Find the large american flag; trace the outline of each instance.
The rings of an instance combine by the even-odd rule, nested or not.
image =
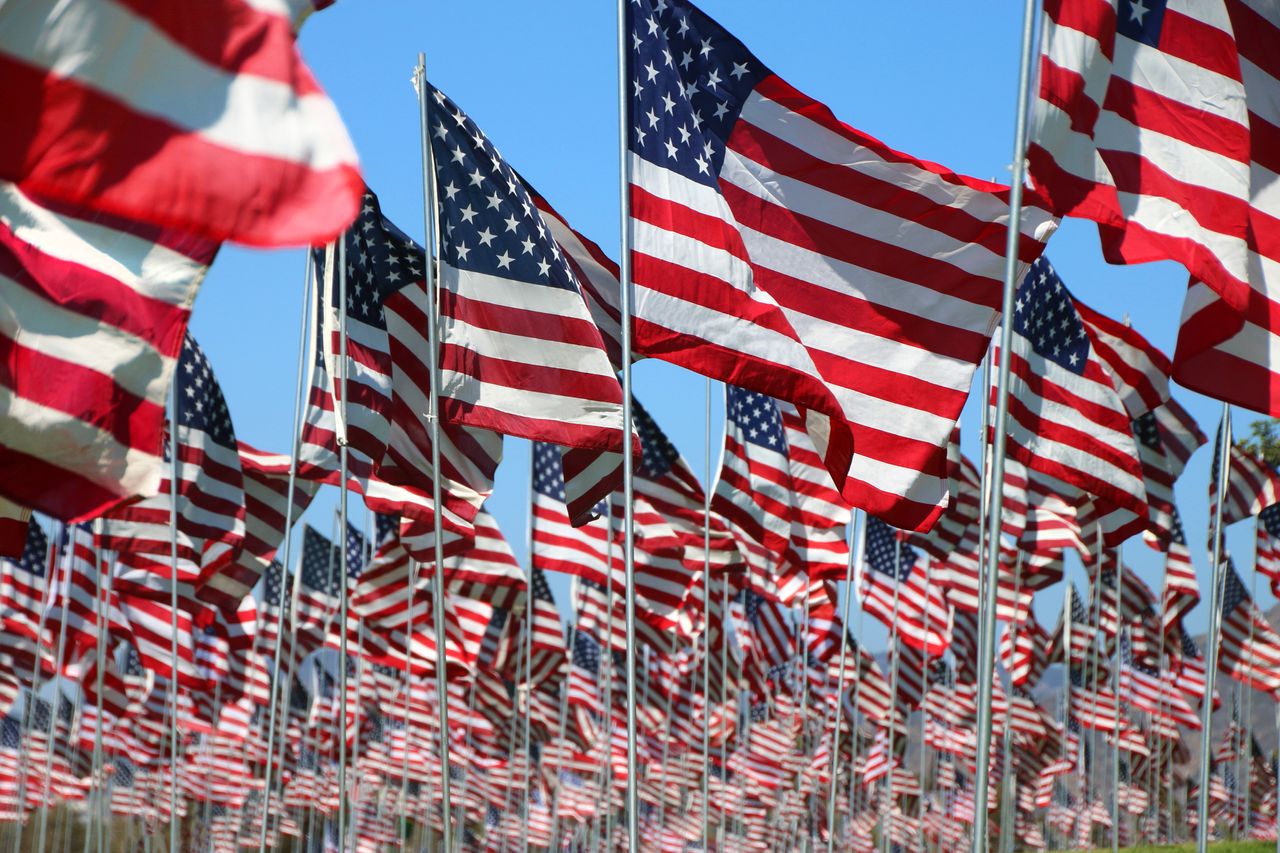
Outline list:
[[[441,416],[446,420],[561,445],[613,449],[622,448],[622,390],[575,275],[519,177],[471,119],[441,91],[430,88],[431,140],[440,209]]]
[[[316,323],[318,343],[311,369],[311,385],[298,469],[300,476],[336,485],[339,473],[338,440],[349,441],[349,487],[361,492],[370,509],[418,522],[426,530],[432,530],[433,515],[430,431],[427,418],[429,377],[425,331],[428,314],[424,277],[426,254],[382,213],[377,197],[367,191],[358,219],[343,236],[347,264],[346,325],[348,402],[341,407],[339,286],[336,247],[316,251]],[[501,457],[501,436],[488,430],[472,429],[443,422],[440,433],[442,524],[446,546],[470,539],[475,515],[492,488],[492,476]],[[432,535],[411,539],[422,544],[419,559],[434,559]]]
[[[302,61],[295,44],[294,17],[304,5],[296,0],[238,1],[223,9],[206,8],[193,17],[170,5],[76,0],[55,6],[26,0],[7,4],[0,15],[0,86],[7,93],[15,120],[0,146],[0,176],[68,201],[209,237],[260,246],[296,245],[329,241],[352,219],[359,205],[360,181],[355,151],[335,108]]]
[[[1224,526],[1252,516],[1257,516],[1266,508],[1280,503],[1280,472],[1271,463],[1232,440],[1227,475],[1227,482],[1222,510]],[[1215,450],[1209,485],[1209,504],[1212,508],[1218,501],[1219,485],[1217,481],[1221,455],[1221,424],[1214,444]]]
[[[1129,415],[1089,336],[1075,301],[1046,257],[1038,258],[1017,289],[1010,346],[1011,372],[1009,392],[1008,455],[1029,467],[1064,483],[1054,490],[1068,498],[1077,489],[1090,495],[1103,514],[1122,512],[1125,520],[1105,531],[1105,540],[1110,546],[1145,528],[1148,513],[1141,467]]]
[[[1236,572],[1232,560],[1227,556],[1224,572],[1222,599],[1221,634],[1217,651],[1217,658],[1219,670],[1236,680],[1261,691],[1274,694],[1280,693],[1280,636],[1253,601]]]
[[[847,499],[906,530],[926,525],[946,503],[946,445],[999,312],[1008,206],[1007,187],[966,178],[898,152],[838,121],[825,106],[806,97],[767,69],[740,41],[686,0],[642,0],[628,5],[631,228],[637,349],[832,418],[821,430],[811,416],[816,442]],[[1054,225],[1032,195],[1023,213],[1020,258],[1025,265],[1036,258]],[[842,466],[854,452],[847,482]]]
[[[0,298],[10,310],[0,336],[5,365],[0,371],[0,465],[7,473],[0,490],[22,505],[71,521],[95,516],[123,500],[157,492],[164,469],[162,456],[166,400],[195,294],[218,248],[215,244],[49,200],[27,189],[0,181]]]
[[[1132,264],[1164,258],[1180,261],[1192,274],[1174,366],[1176,378],[1189,388],[1275,415],[1277,347],[1271,315],[1280,285],[1273,270],[1280,209],[1268,190],[1278,166],[1271,140],[1280,123],[1273,105],[1280,82],[1273,61],[1275,40],[1280,33],[1280,12],[1257,0],[1193,3],[1182,0],[1079,0],[1054,4],[1046,13],[1041,62],[1042,71],[1029,156],[1032,178],[1058,212],[1097,220],[1107,260]]]

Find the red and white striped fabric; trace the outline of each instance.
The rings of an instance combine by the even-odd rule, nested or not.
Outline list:
[[[54,197],[213,239],[263,246],[315,244],[330,239],[356,216],[362,184],[355,152],[336,110],[304,64],[296,48],[293,23],[307,3],[302,0],[222,0],[193,16],[170,4],[124,0],[103,3],[78,0],[53,6],[34,0],[6,4],[0,16],[0,88],[7,92],[16,122],[0,144],[0,175]]]
[[[32,511],[0,496],[0,557],[16,557],[22,554],[26,544],[28,528]]]
[[[1226,566],[1222,599],[1221,634],[1216,656],[1219,670],[1235,680],[1280,699],[1280,633],[1271,627],[1267,619],[1250,597],[1228,557]]]
[[[216,244],[51,201],[12,184],[0,183],[0,299],[7,308],[0,322],[0,345],[6,366],[0,372],[0,466],[8,473],[0,487],[8,498],[55,517],[74,520],[95,516],[124,499],[156,493],[163,472],[162,449],[166,400],[193,300],[217,248]],[[0,69],[6,63],[0,45]]]
[[[1165,570],[1161,600],[1163,630],[1169,634],[1184,616],[1200,602],[1200,593],[1197,579],[1176,506],[1172,513],[1172,532],[1166,546]]]
[[[1029,689],[1036,685],[1048,665],[1048,650],[1050,638],[1031,612],[1023,625],[1013,623],[1006,625],[999,644],[1000,660],[1014,686]]]
[[[1008,207],[1007,187],[964,177],[898,152],[850,127],[768,70],[745,46],[689,2],[645,1],[628,6],[634,96],[629,107],[632,252],[637,349],[832,418],[819,445],[846,499],[903,529],[925,528],[946,504],[946,446],[999,311]],[[1033,194],[1024,211],[1019,258],[1024,265],[1036,259],[1054,223]],[[852,430],[853,457],[847,480],[832,459],[848,459],[845,429]],[[667,64],[663,55],[681,56],[688,50],[691,62]]]
[[[1275,139],[1280,130],[1280,108],[1276,105],[1280,86],[1280,66],[1274,44],[1280,36],[1280,11],[1264,0],[1226,0],[1239,58],[1238,74],[1244,88],[1250,137],[1247,161],[1248,195],[1227,206],[1216,206],[1210,224],[1234,221],[1240,202],[1247,202],[1247,228],[1244,233],[1248,290],[1243,295],[1224,292],[1210,276],[1192,282],[1183,306],[1182,323],[1175,359],[1175,378],[1188,388],[1272,415],[1279,415],[1280,347],[1275,316],[1280,297],[1280,246],[1280,205],[1273,188],[1280,165]],[[1208,144],[1219,144],[1217,133],[1203,137]],[[1226,106],[1226,100],[1216,100],[1216,105]]]
[[[1192,707],[1183,691],[1177,687],[1175,675],[1171,671],[1163,670],[1156,671],[1145,667],[1128,664],[1122,661],[1120,671],[1120,695],[1135,707],[1164,718],[1176,725],[1196,730],[1201,728],[1200,716]]]
[[[1046,257],[1038,258],[1017,289],[1013,330],[1010,341],[1011,371],[1009,391],[1008,454],[1026,466],[1068,484],[1054,491],[1071,499],[1076,488],[1091,496],[1100,516],[1123,512],[1124,522],[1111,521],[1103,539],[1112,546],[1145,528],[1148,511],[1140,461],[1130,417],[1095,344],[1091,340],[1079,307]],[[996,389],[992,387],[991,404],[995,405]]]
[[[1269,580],[1273,596],[1280,598],[1280,540],[1270,534],[1263,523],[1259,521],[1256,531],[1255,548],[1255,564],[1257,572]]]
[[[881,620],[907,644],[916,649],[926,649],[931,657],[943,654],[950,645],[952,612],[941,577],[943,572],[934,570],[932,562],[923,556],[913,564],[905,580],[898,583],[878,571],[864,571],[859,589],[863,609]],[[897,590],[897,609],[894,608],[895,586]]]
[[[1189,456],[1208,440],[1193,419],[1177,401],[1171,398],[1165,404],[1132,421],[1144,478],[1149,509],[1148,529],[1144,535],[1149,545],[1164,550],[1173,535],[1176,514],[1174,485],[1184,469]]]
[[[243,442],[238,442],[245,500],[245,537],[234,561],[220,571],[204,573],[198,583],[197,598],[228,610],[234,610],[256,584],[270,564],[286,535],[285,522],[288,505],[289,456],[260,451]],[[295,478],[292,517],[295,524],[306,509],[320,486],[315,483]]]
[[[1264,459],[1236,444],[1233,439],[1229,459],[1226,493],[1223,508],[1223,525],[1231,524],[1259,514],[1268,507],[1280,503],[1280,471]],[[1209,486],[1209,506],[1214,506],[1218,499],[1217,473],[1220,460],[1220,437],[1215,442],[1215,451]]]

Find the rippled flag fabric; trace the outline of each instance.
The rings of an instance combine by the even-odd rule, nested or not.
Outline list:
[[[826,107],[788,85],[729,32],[687,0],[642,0],[627,5],[628,135],[636,349],[731,383],[792,402],[810,416],[816,443],[841,491],[851,502],[903,529],[925,528],[946,504],[946,446],[999,312],[1008,208],[1007,187],[960,176],[892,149],[837,120]],[[1033,195],[1027,197],[1018,257],[1024,265],[1037,258],[1054,224]]]
[[[0,8],[0,87],[9,96],[10,122],[0,146],[0,176],[53,198],[210,239],[262,246],[317,244],[333,238],[356,215],[362,184],[355,151],[336,110],[302,60],[295,43],[294,24],[306,0],[233,0],[195,10],[152,0],[140,2],[77,0],[50,5],[40,0],[20,0]]]

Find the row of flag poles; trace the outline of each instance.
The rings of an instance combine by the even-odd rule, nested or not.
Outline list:
[[[1255,604],[1258,574],[1280,589],[1280,471],[1232,440],[1231,403],[1280,416],[1271,394],[1276,210],[1272,195],[1280,12],[1261,0],[1046,3],[1036,82],[1036,4],[1025,6],[1010,187],[972,179],[894,150],[835,118],[688,0],[618,0],[620,256],[616,264],[506,162],[480,128],[417,67],[425,240],[421,247],[389,220],[361,176],[340,118],[297,54],[294,36],[311,7],[296,0],[229,0],[217,15],[146,2],[9,0],[0,6],[0,79],[19,125],[0,142],[0,546],[13,555],[0,562],[0,814],[13,849],[106,848],[121,834],[142,850],[316,849],[989,850],[1176,841],[1179,812],[1203,851],[1212,836],[1276,838],[1277,771],[1251,731],[1254,691],[1280,706],[1280,635]],[[186,328],[196,291],[222,242],[308,246],[290,451],[267,453],[240,441],[211,364]],[[1074,297],[1043,252],[1061,214],[1096,220],[1109,261],[1178,260],[1192,274],[1175,358]],[[1209,630],[1202,653],[1183,623],[1201,597],[1173,486],[1206,437],[1169,391],[1172,380],[1224,400],[1211,475]],[[632,360],[656,357],[707,375],[707,469],[701,481],[633,393]],[[523,568],[486,506],[507,435],[532,441],[527,565]],[[1121,549],[1137,534],[1166,558],[1159,597],[1125,566]],[[982,363],[980,464],[960,454],[958,419]],[[1225,526],[1257,517],[1252,593],[1225,548]],[[323,485],[339,488],[333,535],[297,524]],[[712,381],[726,385],[721,470],[711,472]],[[1056,630],[1039,625],[1032,603],[1061,581],[1065,594]],[[1219,671],[1235,681],[1227,734],[1213,738]],[[862,645],[864,613],[889,629],[885,666]],[[562,620],[547,573],[572,575],[572,620]],[[1086,567],[1087,597],[1065,579],[1069,551]],[[1061,699],[1043,675],[1061,662]]]

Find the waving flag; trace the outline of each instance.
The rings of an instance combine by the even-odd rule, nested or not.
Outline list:
[[[169,578],[194,587],[209,575],[232,563],[245,538],[245,493],[238,446],[226,400],[204,353],[192,337],[187,334],[178,366],[175,408],[177,422],[173,427],[177,453],[177,505],[172,503],[168,470],[162,478],[158,494],[110,512],[102,522],[102,546],[116,552],[121,563],[136,571],[125,577],[147,586],[144,575]],[[178,565],[171,568],[170,520],[176,523],[178,538]]]
[[[1266,508],[1259,514],[1255,537],[1256,570],[1269,580],[1273,595],[1280,598],[1280,504]]]
[[[441,415],[445,420],[567,446],[620,449],[622,445],[622,390],[587,307],[577,277],[553,239],[521,180],[471,119],[439,90],[431,89],[431,140],[440,200]]]
[[[912,546],[903,542],[898,533],[878,518],[868,518],[866,530],[866,565],[858,582],[863,608],[884,623],[887,628],[914,649],[922,649],[935,656],[944,653],[949,643],[950,615],[940,583],[927,583],[924,572],[926,562]]]
[[[293,26],[299,0],[237,1],[193,13],[168,4],[79,0],[51,5],[35,0],[6,3],[0,14],[0,86],[7,94],[14,119],[0,144],[0,176],[52,197],[210,238],[263,246],[321,243],[334,237],[354,216],[359,205],[360,181],[355,152],[337,112],[297,53]]]
[[[1223,587],[1221,633],[1217,655],[1219,670],[1234,679],[1257,690],[1280,696],[1280,635],[1270,625],[1249,595],[1228,556]]]
[[[946,503],[946,445],[999,312],[1008,206],[1007,187],[968,179],[894,150],[838,121],[825,106],[806,97],[774,74],[739,41],[687,0],[645,0],[628,5],[631,217],[637,349],[833,419],[819,445],[845,498],[905,530],[926,526]],[[1022,219],[1021,262],[1035,260],[1054,225],[1032,196]],[[851,430],[854,454],[847,481],[838,463],[849,459],[846,429]]]
[[[1019,462],[1069,485],[1058,492],[1070,495],[1072,486],[1094,497],[1101,508],[1122,510],[1132,516],[1127,523],[1108,533],[1105,540],[1113,544],[1144,528],[1148,514],[1139,456],[1128,414],[1088,334],[1075,302],[1046,258],[1037,259],[1017,290],[1011,340],[1011,382],[1009,390],[1009,454]]]
[[[0,322],[0,410],[0,465],[6,472],[0,491],[22,504],[71,521],[95,516],[125,499],[156,493],[162,473],[162,447],[166,400],[195,294],[218,247],[213,243],[49,200],[28,189],[0,181],[0,299],[7,308]],[[5,65],[0,44],[0,69]]]
[[[1266,508],[1280,503],[1280,472],[1266,460],[1238,445],[1232,439],[1223,509],[1223,524],[1228,525],[1252,516],[1257,516]],[[1211,508],[1218,500],[1217,472],[1221,458],[1220,425],[1219,436],[1215,441],[1215,450],[1209,485],[1209,501]]]
[[[376,195],[367,191],[359,217],[343,237],[348,265],[346,313],[348,402],[340,406],[341,345],[336,249],[316,250],[318,344],[312,367],[312,380],[298,470],[300,476],[336,486],[339,473],[338,440],[349,441],[349,487],[362,493],[370,509],[418,522],[423,530],[433,530],[432,472],[427,390],[430,382],[424,332],[426,320],[425,252],[383,215]],[[441,424],[442,524],[446,549],[474,537],[473,521],[485,497],[492,492],[492,476],[501,457],[501,436],[490,431],[467,428],[445,422]],[[434,560],[434,538],[414,536],[405,543],[423,560]]]
[[[1048,650],[1051,639],[1031,613],[1024,624],[1013,623],[1006,625],[998,646],[1000,660],[1015,687],[1030,689],[1036,685],[1048,665]]]
[[[1165,571],[1161,601],[1161,608],[1163,616],[1163,630],[1168,634],[1193,607],[1200,602],[1200,591],[1179,515],[1174,507],[1172,515],[1171,533],[1166,548]]]

